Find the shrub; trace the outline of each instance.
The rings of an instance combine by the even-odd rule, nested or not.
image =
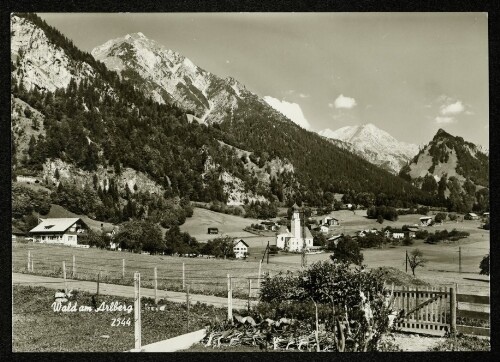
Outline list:
[[[322,316],[322,321],[327,332],[333,332],[328,336],[333,339],[340,350],[351,351],[376,351],[382,336],[389,331],[389,302],[384,289],[383,281],[378,274],[360,267],[351,267],[346,263],[316,262],[307,269],[296,274],[289,272],[285,274],[281,273],[271,278],[267,276],[262,285],[260,304],[256,311],[272,314],[274,318],[296,316],[311,321],[315,308],[309,307],[311,302],[318,307],[318,318]],[[340,326],[345,340],[345,345],[339,348],[339,331],[333,326]]]
[[[489,253],[485,256],[484,256],[480,263],[480,274],[483,275],[488,275],[490,274],[490,270],[489,263],[490,265],[489,257],[490,257]]]

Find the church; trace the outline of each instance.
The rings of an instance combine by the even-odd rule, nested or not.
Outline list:
[[[281,226],[277,233],[276,240],[276,246],[280,249],[287,251],[291,251],[298,252],[302,251],[305,245],[306,250],[312,248],[313,244],[313,237],[309,229],[301,226],[300,212],[297,207],[294,207],[294,210],[291,222],[291,230],[288,230],[285,226]]]

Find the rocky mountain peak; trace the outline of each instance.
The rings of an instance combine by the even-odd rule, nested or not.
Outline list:
[[[324,137],[341,141],[349,145],[350,150],[352,150],[360,156],[371,162],[388,170],[393,173],[398,173],[401,168],[413,157],[418,153],[418,145],[398,141],[391,135],[387,132],[379,128],[372,123],[367,123],[362,125],[350,126],[345,126],[334,131],[327,129],[320,131],[319,134]]]

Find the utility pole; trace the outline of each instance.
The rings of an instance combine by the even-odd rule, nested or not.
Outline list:
[[[305,223],[304,217],[305,219],[305,212],[300,210],[299,215],[301,229],[301,233],[303,242],[302,255],[301,265],[302,267],[306,267],[307,263],[306,250],[305,231],[304,227]],[[300,218],[300,216],[302,213],[302,218]]]
[[[269,241],[268,240],[267,249],[266,247],[267,255],[267,264],[269,264],[269,249],[270,249],[269,245]]]
[[[408,271],[408,252],[406,249],[406,256],[405,260],[406,266],[405,270],[407,274]]]

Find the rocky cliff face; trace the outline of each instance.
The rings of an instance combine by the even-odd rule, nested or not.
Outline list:
[[[439,129],[435,136],[401,171],[401,175],[412,180],[416,180],[421,179],[427,176],[432,176],[438,182],[444,175],[449,178],[454,177],[462,184],[468,179],[478,186],[489,187],[489,158],[481,149],[472,143],[466,141],[462,138],[453,136],[441,129]]]
[[[330,139],[342,141],[338,146],[345,148],[357,154],[370,162],[379,166],[393,173],[398,173],[403,166],[413,157],[418,153],[419,149],[417,145],[398,141],[388,133],[369,123],[361,126],[349,126],[343,127],[334,131],[327,129],[317,132],[322,136]]]
[[[16,65],[16,78],[23,83],[24,87],[29,90],[34,89],[53,92],[58,89],[67,87],[72,79],[78,82],[87,77],[93,77],[95,73],[91,66],[86,63],[73,61],[61,48],[49,41],[44,31],[39,28],[29,21],[16,16],[11,16],[11,59]]]
[[[109,69],[117,72],[121,77],[135,82],[138,87],[147,95],[160,103],[174,103],[186,110],[202,122],[211,123],[218,123],[226,117],[231,117],[232,112],[243,98],[257,97],[234,79],[229,77],[225,79],[220,78],[195,65],[192,61],[176,52],[166,48],[153,40],[149,39],[142,33],[135,33],[111,40],[93,49],[92,54],[96,60],[102,61]]]

